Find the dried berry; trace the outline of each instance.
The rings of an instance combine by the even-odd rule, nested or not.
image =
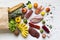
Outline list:
[[[45,32],[50,33],[49,29],[44,25],[42,27]]]
[[[29,29],[29,34],[34,37],[39,38],[40,34],[35,30],[31,27]]]

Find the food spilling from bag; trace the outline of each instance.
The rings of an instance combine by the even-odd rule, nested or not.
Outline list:
[[[38,3],[35,2],[35,3],[32,5],[32,3],[30,1],[28,1],[25,6],[25,3],[21,3],[11,8],[0,8],[0,30],[6,30],[6,31],[9,30],[9,32],[11,32],[14,33],[17,36],[21,33],[22,37],[27,38],[30,33],[31,36],[35,38],[39,38],[41,33],[42,34],[42,38],[46,38],[47,36],[46,34],[50,34],[52,32],[50,31],[52,29],[52,25],[51,26],[48,25],[48,26],[46,24],[47,21],[45,19],[46,16],[52,15],[50,13],[51,12],[51,8],[50,7],[47,7],[45,8],[43,5],[40,5]],[[34,16],[33,14],[35,14]],[[40,24],[42,24],[42,26]],[[49,15],[46,14],[49,14]],[[34,9],[34,10],[33,10]],[[33,17],[32,16],[33,16]],[[32,17],[32,18],[31,18]]]

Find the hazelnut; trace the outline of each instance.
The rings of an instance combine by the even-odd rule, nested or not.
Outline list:
[[[46,12],[49,12],[50,10],[50,8],[46,8]]]
[[[46,34],[42,34],[42,38],[46,38]]]

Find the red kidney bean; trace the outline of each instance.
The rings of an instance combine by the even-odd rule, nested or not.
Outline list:
[[[44,25],[41,27],[43,28],[45,32],[50,33],[49,29]]]
[[[39,38],[40,34],[35,30],[31,27],[29,29],[29,34],[34,37]]]
[[[31,27],[38,29],[40,29],[40,26],[36,25],[34,25],[34,24],[30,22],[29,25]]]
[[[29,12],[25,14],[25,16],[27,19],[32,15],[33,11],[31,10],[29,10]]]

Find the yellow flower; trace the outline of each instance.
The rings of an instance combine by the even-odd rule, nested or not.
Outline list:
[[[17,23],[21,22],[21,16],[17,17],[16,16],[15,20]]]

